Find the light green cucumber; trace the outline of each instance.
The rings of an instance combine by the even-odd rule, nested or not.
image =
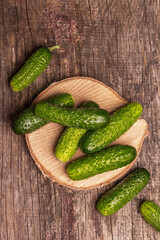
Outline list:
[[[30,57],[25,63],[22,67],[13,77],[10,82],[10,87],[11,85],[12,90],[16,92],[21,91],[31,84],[45,69],[48,65],[51,60],[52,55],[51,52],[52,50],[57,49],[60,47],[58,46],[54,46],[50,48],[44,47],[42,47],[33,53]]]
[[[116,185],[108,191],[99,199],[97,204],[97,208],[100,212],[103,215],[108,216],[115,213],[123,207],[139,193],[147,184],[149,182],[150,176],[149,172],[145,169],[144,168],[140,168],[135,170],[126,177]]]
[[[120,168],[129,164],[135,159],[137,154],[135,148],[131,146],[123,145],[116,145],[118,146],[113,146],[96,153],[87,155],[72,162],[67,166],[66,171],[69,177],[73,180],[82,180],[101,173]]]
[[[81,138],[86,132],[88,130],[84,129],[76,128],[71,127],[73,128],[66,128],[63,133],[56,146],[55,150],[55,154],[58,159],[63,162],[65,162],[72,158],[72,157],[76,152],[78,148],[79,142]],[[99,108],[98,104],[94,103],[96,102],[89,101],[88,102],[84,102],[81,106],[81,108]]]
[[[157,204],[152,201],[144,201],[140,206],[140,211],[143,217],[146,221],[147,222],[153,227],[160,232],[160,208]]]
[[[61,124],[66,126],[87,129],[95,129],[103,127],[107,125],[109,121],[109,116],[108,112],[102,109],[97,109],[77,108],[69,108],[57,106],[51,104],[46,102],[41,102],[37,104],[36,103],[35,111],[36,115],[50,121]]]
[[[99,151],[107,146],[118,138],[122,135],[128,130],[129,130],[131,126],[135,123],[142,113],[142,106],[138,103],[134,102],[125,106],[114,112],[111,116],[109,124],[106,127],[92,131],[88,131],[81,139],[80,144],[80,149],[85,153],[91,153]]]
[[[27,134],[32,132],[49,123],[49,121],[43,119],[37,116],[36,115],[34,112],[35,104],[33,104],[15,117],[11,125],[12,129],[16,134],[21,135]],[[67,93],[63,93],[63,94],[56,95],[46,100],[48,102],[56,105],[69,107],[73,107],[74,103],[74,99],[73,99],[72,95],[71,95]]]

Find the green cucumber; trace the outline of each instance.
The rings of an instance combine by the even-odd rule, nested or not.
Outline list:
[[[98,104],[92,101],[86,101],[82,103],[81,108],[91,108],[95,109],[96,108],[100,108]]]
[[[52,55],[51,52],[52,50],[57,49],[60,47],[58,46],[54,46],[50,48],[44,47],[42,47],[33,53],[30,57],[25,63],[22,67],[13,77],[10,82],[10,87],[11,85],[12,90],[16,92],[21,91],[31,84],[45,69],[48,65],[51,60]]]
[[[103,195],[102,196],[98,201],[97,205],[97,209],[101,212],[102,215],[108,216],[115,213],[123,207],[139,193],[146,186],[150,179],[150,175],[148,171],[144,168],[140,168],[135,170],[126,177],[115,186]]]
[[[109,121],[109,116],[108,112],[102,109],[90,109],[82,108],[84,109],[78,108],[79,109],[73,108],[69,108],[56,106],[49,103],[43,102],[39,102],[41,103],[36,104],[35,111],[36,115],[50,121],[61,124],[66,126],[87,129],[94,129],[103,127],[107,125]]]
[[[55,154],[58,159],[63,162],[65,162],[72,158],[72,157],[76,152],[78,148],[79,142],[81,138],[86,132],[87,131],[86,129],[74,128],[69,128],[67,127],[64,131],[56,146],[55,150]],[[96,102],[89,101],[88,102],[84,102],[81,106],[81,108],[99,108],[98,104],[94,103]]]
[[[35,104],[33,104],[15,117],[15,119],[13,120],[11,125],[12,129],[16,134],[21,135],[27,134],[32,132],[49,123],[49,121],[43,119],[37,116],[36,115],[34,112]],[[63,93],[65,94],[60,94],[46,100],[48,102],[56,105],[69,107],[73,107],[74,103],[74,99],[73,99],[72,95],[71,95],[67,93]]]
[[[111,116],[110,122],[109,123],[106,127],[93,131],[89,131],[81,138],[80,145],[80,149],[85,153],[91,153],[99,151],[107,146],[118,138],[122,135],[128,130],[129,130],[131,126],[135,123],[142,113],[142,106],[138,103],[131,103],[114,112]]]
[[[66,171],[69,177],[73,180],[82,180],[101,173],[120,168],[129,164],[135,159],[137,154],[135,148],[131,146],[123,145],[116,145],[118,146],[113,146],[96,153],[87,155],[72,162],[67,166]]]
[[[143,202],[140,206],[140,211],[143,217],[146,221],[147,222],[153,227],[160,232],[160,208],[157,204],[152,201],[147,201]]]

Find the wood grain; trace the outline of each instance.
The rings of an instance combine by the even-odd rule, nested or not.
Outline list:
[[[159,146],[160,134],[159,130],[160,114],[159,108],[160,104],[159,96],[160,90],[159,72],[160,66],[160,36],[159,32],[160,20],[160,6],[158,0],[148,0],[144,1],[132,0],[124,0],[120,1],[112,0],[17,0],[0,0],[0,91],[0,125],[0,154],[1,158],[0,165],[1,186],[0,193],[0,240],[54,240],[83,240],[155,240],[160,239],[160,234],[144,222],[139,213],[139,205],[143,199],[154,200],[160,205],[160,180],[159,176],[160,168],[159,159],[160,153]],[[144,142],[141,153],[135,166],[144,166],[151,172],[151,181],[147,188],[117,213],[110,217],[102,217],[95,209],[95,203],[98,197],[111,186],[84,192],[67,189],[44,178],[34,163],[28,152],[24,137],[15,135],[11,130],[10,125],[12,117],[17,113],[29,106],[35,97],[51,83],[71,76],[86,76],[96,78],[112,88],[128,101],[139,101],[144,107],[143,117],[149,124],[150,135]],[[43,45],[50,46],[56,44],[61,44],[61,50],[53,53],[52,61],[44,73],[30,86],[21,93],[13,93],[9,88],[8,83],[11,77],[21,66],[27,58],[34,50]]]
[[[69,162],[65,163],[58,160],[55,155],[54,152],[57,142],[61,135],[63,131],[64,127],[59,124],[50,123],[41,128],[34,132],[26,135],[26,141],[31,155],[35,161],[35,162],[44,175],[48,177],[52,180],[57,182],[64,186],[79,190],[86,190],[104,186],[114,181],[122,176],[132,167],[136,160],[136,159],[130,164],[122,168],[95,176],[81,181],[74,181],[69,178],[65,170],[68,163]],[[117,109],[125,105],[127,102],[115,92],[110,88],[98,81],[92,78],[84,77],[79,76],[65,79],[59,82],[52,84],[46,89],[38,95],[34,102],[35,103],[51,97],[57,94],[68,92],[72,95],[75,101],[75,106],[81,105],[83,101],[91,100],[96,102],[101,108],[106,110],[111,113]],[[149,134],[148,129],[148,125],[145,120],[141,118],[124,134],[111,145],[121,144],[126,145],[130,145],[136,148],[138,157],[141,149],[144,138]],[[79,149],[72,158],[71,161],[83,156],[85,156]]]

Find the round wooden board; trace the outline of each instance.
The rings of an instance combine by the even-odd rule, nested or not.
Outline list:
[[[80,190],[84,190],[96,188],[108,184],[122,176],[131,168],[134,163],[136,159],[130,164],[122,168],[97,175],[81,181],[72,181],[67,175],[65,171],[67,163],[60,162],[54,155],[54,149],[58,140],[62,133],[64,128],[62,125],[57,124],[53,123],[50,123],[32,133],[26,135],[26,141],[30,152],[35,162],[44,175],[51,179],[53,181],[55,181],[67,187]],[[90,100],[94,101],[99,104],[101,108],[105,109],[110,112],[112,112],[124,105],[127,104],[127,101],[121,97],[114,91],[101,82],[91,78],[83,77],[73,77],[52,84],[46,89],[38,95],[34,102],[35,103],[42,100],[46,99],[56,94],[65,93],[70,93],[74,97],[75,101],[75,106],[79,105],[84,101]],[[137,149],[137,153],[139,154],[141,149],[144,138],[148,135],[148,125],[144,119],[140,118],[129,130],[111,145],[120,144],[125,144],[133,146]],[[84,155],[79,149],[70,161],[75,159]]]

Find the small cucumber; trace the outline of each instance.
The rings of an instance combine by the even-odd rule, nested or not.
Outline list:
[[[12,129],[16,134],[21,135],[30,133],[38,129],[48,123],[50,122],[37,116],[36,115],[34,112],[35,105],[36,104],[32,105],[16,116],[11,125]],[[67,93],[63,93],[65,94],[60,94],[46,100],[48,102],[56,105],[69,107],[73,107],[74,103],[74,99],[73,99],[72,95],[71,95]]]
[[[160,232],[160,208],[157,204],[152,201],[147,201],[143,202],[140,206],[140,211],[143,217],[146,221],[147,222],[153,227]]]
[[[103,127],[107,125],[109,121],[109,116],[108,112],[102,109],[90,109],[82,108],[84,109],[78,108],[79,109],[73,108],[68,108],[56,106],[46,102],[41,102],[37,104],[36,103],[35,111],[36,115],[50,121],[61,124],[66,126],[87,129],[94,129]]]
[[[135,123],[142,113],[142,106],[138,103],[131,103],[114,112],[111,116],[110,122],[109,123],[106,127],[93,131],[89,131],[81,138],[80,145],[80,149],[85,153],[91,153],[99,151],[107,146],[118,138],[122,135],[128,130],[129,130],[131,126]]]
[[[135,148],[131,146],[123,145],[116,145],[118,146],[113,146],[96,153],[87,155],[72,162],[68,165],[66,170],[68,174],[69,177],[73,180],[80,180],[88,178],[97,174],[120,168],[127,165],[133,161],[136,157],[137,153]]]
[[[10,82],[10,87],[11,85],[12,90],[16,92],[21,91],[31,84],[45,69],[48,65],[51,60],[52,55],[51,52],[52,50],[57,49],[60,47],[58,46],[54,46],[50,48],[44,47],[43,47],[34,52],[22,67],[13,77]]]
[[[82,103],[81,108],[91,108],[95,109],[96,108],[100,108],[98,104],[92,101],[86,101]]]
[[[55,154],[58,159],[63,162],[65,162],[72,158],[73,154],[74,155],[78,148],[79,142],[81,138],[86,132],[88,130],[84,129],[76,128],[71,127],[73,128],[66,128],[63,133],[60,139],[59,140],[57,145],[55,149]],[[84,102],[81,106],[81,108],[99,108],[98,104],[94,103],[96,102],[89,101],[88,102]]]
[[[101,212],[102,215],[108,216],[118,211],[137,195],[147,184],[149,182],[150,176],[149,172],[145,169],[144,168],[140,168],[135,170],[115,186],[103,195],[102,196],[98,201],[97,205],[97,209]]]

